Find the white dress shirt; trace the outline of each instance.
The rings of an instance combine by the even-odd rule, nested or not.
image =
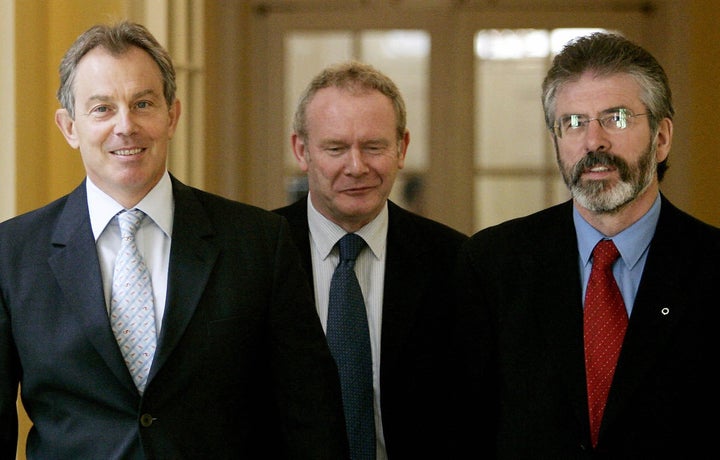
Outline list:
[[[386,460],[385,446],[382,425],[380,401],[380,353],[382,322],[382,312],[388,221],[387,204],[376,218],[355,233],[361,236],[367,244],[368,248],[359,254],[355,264],[355,271],[362,291],[367,313],[372,355],[375,419],[377,446],[377,460]],[[308,195],[308,219],[316,306],[323,329],[326,331],[329,300],[329,292],[332,275],[339,262],[339,251],[335,245],[347,232],[326,218],[314,208]]]
[[[174,204],[171,182],[167,170],[158,184],[134,207],[143,211],[148,217],[143,222],[136,235],[136,243],[150,272],[155,306],[156,330],[160,334],[166,299],[168,271],[173,221]],[[86,181],[89,214],[100,263],[107,312],[109,312],[114,263],[120,246],[120,231],[116,216],[124,207],[97,187],[88,177]]]

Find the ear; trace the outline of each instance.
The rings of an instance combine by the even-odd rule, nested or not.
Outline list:
[[[181,112],[181,106],[180,101],[176,99],[172,106],[169,109],[169,124],[168,135],[170,140],[173,137],[177,127],[179,120]]]
[[[663,162],[669,155],[671,147],[673,131],[673,121],[669,118],[665,118],[660,121],[658,132],[655,140],[657,147],[656,158],[657,162]]]
[[[292,146],[293,154],[297,161],[300,168],[303,172],[308,172],[308,163],[309,159],[307,158],[308,152],[305,144],[301,137],[296,133],[294,132],[291,137],[291,142]]]
[[[398,160],[398,169],[402,169],[404,166],[406,155],[410,140],[410,135],[409,130],[406,129],[403,138],[399,143]]]
[[[73,149],[77,149],[80,146],[74,128],[74,121],[66,109],[62,108],[56,111],[55,116],[55,122],[68,143]]]

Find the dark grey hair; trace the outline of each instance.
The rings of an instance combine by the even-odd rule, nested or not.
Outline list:
[[[118,56],[123,54],[133,47],[139,48],[147,52],[158,65],[163,78],[163,90],[165,99],[169,108],[174,103],[176,90],[175,71],[170,55],[144,26],[133,22],[124,21],[113,25],[95,25],[80,35],[63,56],[59,69],[60,83],[56,96],[62,107],[67,110],[73,120],[75,116],[75,98],[73,85],[78,63],[87,53],[97,47],[102,47],[112,54]]]
[[[646,108],[653,138],[657,133],[660,121],[665,118],[673,119],[674,113],[670,86],[666,73],[656,59],[642,47],[617,34],[597,32],[571,40],[554,59],[542,85],[542,101],[546,125],[551,131],[555,122],[556,98],[559,89],[566,83],[577,81],[584,73],[589,71],[599,76],[609,76],[617,74],[627,74],[634,78],[642,90],[641,99]],[[657,166],[658,179],[661,180],[668,167],[667,158]]]

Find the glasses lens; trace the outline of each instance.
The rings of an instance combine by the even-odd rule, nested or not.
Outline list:
[[[570,115],[564,116],[559,119],[558,120],[555,125],[555,132],[558,137],[562,137],[577,131],[581,128],[587,124],[587,117],[582,115],[572,114]]]
[[[603,126],[607,129],[624,130],[627,126],[628,112],[624,109],[619,109],[619,110],[610,114],[605,118],[606,122],[603,123]]]
[[[585,115],[571,114],[559,118],[553,128],[555,135],[559,138],[568,136],[573,137],[581,134],[585,132],[588,125],[593,121],[597,120],[600,125],[608,132],[612,133],[625,130],[629,125],[632,118],[649,115],[647,113],[643,113],[635,115],[628,109],[622,108],[612,111],[606,112],[602,115],[596,118],[590,118]]]

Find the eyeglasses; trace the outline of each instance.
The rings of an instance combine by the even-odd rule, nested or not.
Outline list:
[[[574,114],[564,116],[558,119],[553,126],[553,133],[559,138],[575,138],[585,133],[589,124],[593,121],[597,120],[603,129],[607,132],[612,134],[623,131],[632,125],[632,118],[648,115],[647,113],[637,114],[633,114],[631,110],[624,108],[607,110],[595,118],[590,118],[586,115]]]

